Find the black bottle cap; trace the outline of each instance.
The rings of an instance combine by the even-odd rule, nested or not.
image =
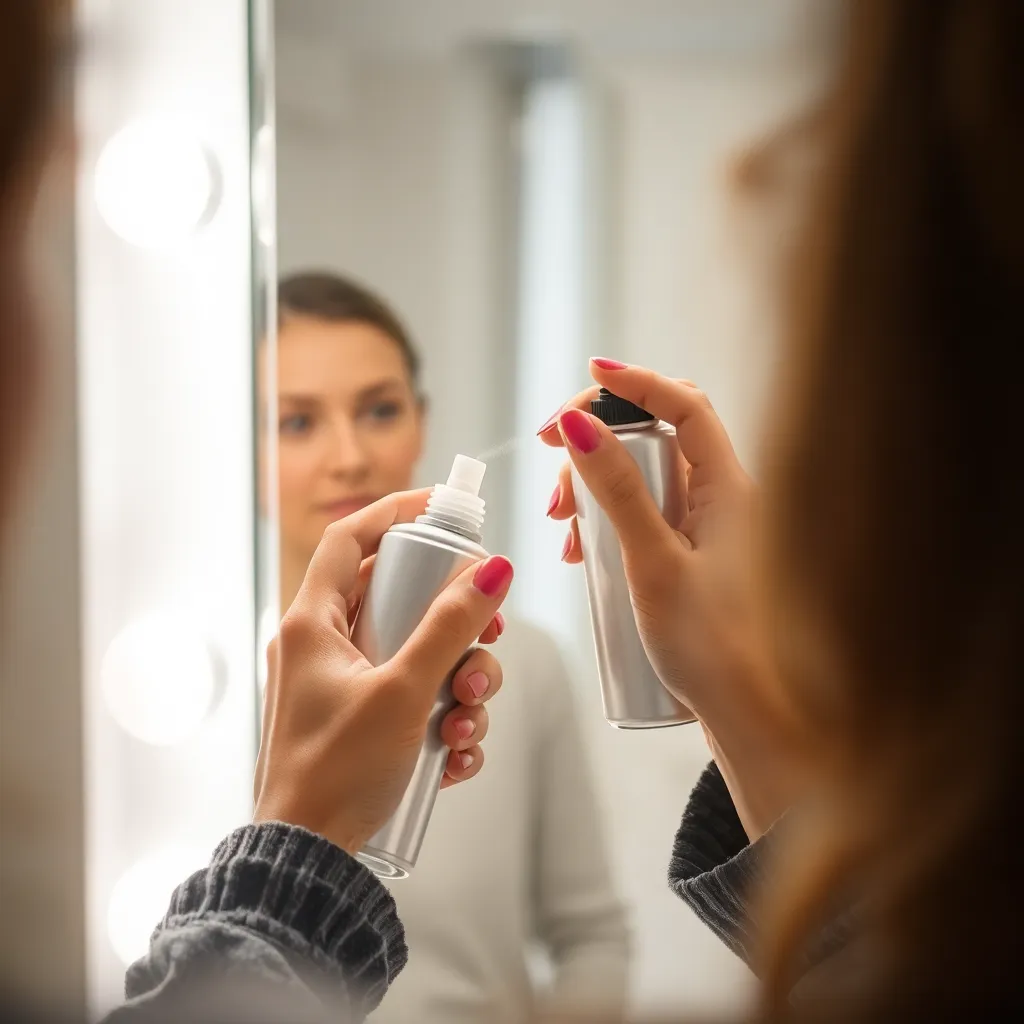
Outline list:
[[[653,414],[629,401],[619,397],[602,387],[597,398],[591,401],[591,410],[592,414],[609,426],[624,425],[647,422],[657,420]]]

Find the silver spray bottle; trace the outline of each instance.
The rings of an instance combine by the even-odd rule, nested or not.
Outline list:
[[[625,729],[654,728],[694,722],[694,714],[665,688],[649,662],[637,628],[624,570],[618,537],[611,523],[573,468],[572,479],[605,717],[612,726]],[[646,485],[666,520],[674,524],[681,522],[679,464],[679,452],[674,429],[645,410],[602,389],[598,398],[591,402],[591,413],[609,426],[639,466]]]
[[[382,537],[371,576],[354,625],[352,642],[374,666],[391,658],[412,634],[441,590],[468,565],[488,555],[480,544],[485,502],[478,496],[486,464],[458,454],[446,483],[434,486],[425,511],[414,523],[395,525]],[[416,863],[445,768],[449,750],[440,737],[442,719],[453,706],[449,676],[442,684],[430,714],[425,740],[403,798],[389,821],[373,836],[356,857],[380,877],[405,878]]]

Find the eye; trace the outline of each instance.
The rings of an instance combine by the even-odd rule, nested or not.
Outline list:
[[[308,413],[298,413],[282,417],[279,422],[279,433],[283,435],[298,435],[309,432],[313,424],[313,419]]]
[[[386,423],[391,421],[398,417],[402,411],[401,403],[392,400],[376,402],[366,407],[362,414],[373,423]]]

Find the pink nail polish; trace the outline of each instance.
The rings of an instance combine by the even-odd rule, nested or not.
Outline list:
[[[498,635],[501,636],[504,632],[506,623],[503,615],[500,611],[495,614],[495,620],[497,625]]]
[[[468,719],[462,718],[455,721],[454,726],[456,733],[463,739],[469,738],[473,733],[475,729],[473,722]]]
[[[600,368],[606,370],[619,370],[627,368],[627,364],[613,359],[602,357],[592,357],[591,361]]]
[[[474,586],[486,596],[493,597],[506,587],[513,577],[513,568],[509,560],[503,556],[491,556],[480,565],[475,574],[473,580]]]
[[[559,424],[564,437],[575,450],[582,454],[590,454],[600,445],[600,434],[590,416],[580,410],[570,409],[563,412],[559,419]]]
[[[551,496],[547,510],[546,515],[550,516],[557,507],[559,503],[561,494],[561,485],[557,485]]]
[[[561,558],[564,562],[570,552],[572,547],[572,535],[570,532],[566,537],[563,547]]]
[[[558,419],[564,406],[560,406],[556,412],[549,417],[537,431],[538,435],[544,432],[554,426]]]
[[[474,763],[474,756],[466,752],[462,752],[457,755],[461,765],[464,770],[469,768]]]
[[[473,673],[468,676],[466,682],[474,696],[479,699],[486,693],[489,683],[488,678],[485,673],[479,671]]]

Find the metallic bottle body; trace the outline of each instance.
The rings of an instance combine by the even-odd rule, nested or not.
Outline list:
[[[695,721],[693,713],[666,689],[650,664],[639,635],[624,570],[618,538],[611,523],[574,470],[572,477],[605,717],[613,727],[634,729],[663,727]],[[681,522],[679,467],[679,452],[673,428],[663,423],[646,423],[611,427],[639,466],[647,486],[666,520],[673,523]]]
[[[395,526],[383,536],[353,631],[353,643],[372,664],[380,664],[394,655],[415,630],[437,595],[449,581],[471,563],[487,556],[485,550],[477,543],[453,531],[419,522]],[[391,818],[367,843],[357,858],[381,877],[406,877],[415,865],[447,762],[448,749],[440,739],[441,721],[453,705],[449,678],[444,681],[430,714],[426,736],[404,796]]]

